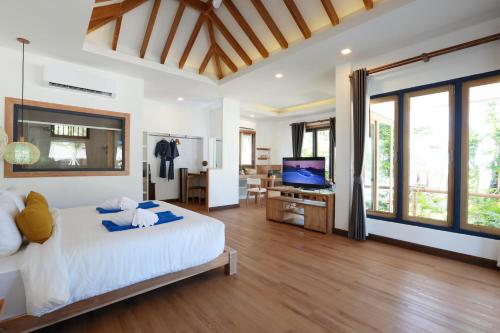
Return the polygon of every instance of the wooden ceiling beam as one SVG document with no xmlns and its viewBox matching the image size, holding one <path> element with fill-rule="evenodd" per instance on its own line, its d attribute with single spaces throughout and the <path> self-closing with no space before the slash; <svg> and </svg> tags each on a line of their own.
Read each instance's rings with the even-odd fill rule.
<svg viewBox="0 0 500 333">
<path fill-rule="evenodd" d="M 167 56 L 172 44 L 182 17 L 186 6 L 184 2 L 180 1 L 170 30 L 164 46 L 160 59 L 161 64 L 164 64 L 166 60 Z"/>
<path fill-rule="evenodd" d="M 369 10 L 373 8 L 373 0 L 363 0 L 364 4 L 366 10 Z"/>
<path fill-rule="evenodd" d="M 229 57 L 218 44 L 215 44 L 215 51 L 221 58 L 224 62 L 233 72 L 237 72 L 238 70 L 237 66 L 235 65 Z"/>
<path fill-rule="evenodd" d="M 204 73 L 207 66 L 209 62 L 213 55 L 214 51 L 212 47 L 210 47 L 201 64 L 198 71 L 200 75 Z"/>
<path fill-rule="evenodd" d="M 91 20 L 95 20 L 104 18 L 117 16 L 121 14 L 122 8 L 120 3 L 114 3 L 116 4 L 112 4 L 104 6 L 95 7 L 92 12 L 91 19 Z"/>
<path fill-rule="evenodd" d="M 181 70 L 184 66 L 187 60 L 191 50 L 197 37 L 202 26 L 206 19 L 206 15 L 202 12 L 199 16 L 191 35 L 186 46 L 179 62 L 179 67 Z"/>
<path fill-rule="evenodd" d="M 223 78 L 224 77 L 220 60 L 220 58 L 219 54 L 215 51 L 215 47 L 216 43 L 215 34 L 212 22 L 211 20 L 208 20 L 207 23 L 208 30 L 211 47 L 214 50 L 213 57 L 215 67 L 215 71 L 216 75 L 219 80 Z"/>
<path fill-rule="evenodd" d="M 126 0 L 121 3 L 120 2 L 121 8 L 121 10 L 118 15 L 113 16 L 105 18 L 98 19 L 92 20 L 92 17 L 91 19 L 88 26 L 87 33 L 89 33 L 96 30 L 97 29 L 114 20 L 119 16 L 123 16 L 123 15 L 141 5 L 147 1 L 148 0 Z M 95 7 L 94 10 L 95 10 L 100 7 Z"/>
<path fill-rule="evenodd" d="M 235 20 L 248 37 L 252 43 L 257 49 L 263 58 L 267 58 L 269 55 L 269 53 L 251 27 L 238 9 L 231 0 L 224 0 L 223 2 L 224 4 Z"/>
<path fill-rule="evenodd" d="M 321 0 L 324 8 L 333 26 L 339 24 L 339 18 L 333 5 L 331 1 L 332 0 Z"/>
<path fill-rule="evenodd" d="M 286 39 L 276 24 L 264 5 L 261 0 L 250 0 L 259 14 L 275 38 L 283 49 L 288 48 L 288 43 Z"/>
<path fill-rule="evenodd" d="M 115 27 L 113 37 L 112 46 L 112 50 L 116 51 L 117 47 L 117 45 L 121 28 L 122 18 L 122 16 L 120 16 L 116 18 Z"/>
<path fill-rule="evenodd" d="M 146 29 L 141 48 L 140 53 L 140 58 L 144 58 L 154 26 L 159 9 L 161 2 L 161 0 L 155 0 L 150 15 Z"/>
<path fill-rule="evenodd" d="M 237 41 L 232 35 L 229 31 L 224 24 L 212 10 L 208 15 L 210 19 L 213 23 L 219 30 L 233 48 L 247 65 L 252 65 L 252 60 Z"/>
<path fill-rule="evenodd" d="M 305 39 L 307 39 L 311 37 L 311 32 L 300 11 L 293 0 L 283 0 L 285 4 L 297 25 L 301 31 Z"/>
<path fill-rule="evenodd" d="M 199 0 L 179 0 L 181 1 L 186 5 L 190 7 L 199 11 L 204 12 L 210 9 L 211 7 L 211 5 Z"/>
</svg>

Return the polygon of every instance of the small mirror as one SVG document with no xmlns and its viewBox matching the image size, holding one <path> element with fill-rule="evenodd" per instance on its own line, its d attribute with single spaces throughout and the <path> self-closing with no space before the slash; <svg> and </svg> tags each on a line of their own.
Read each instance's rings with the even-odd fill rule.
<svg viewBox="0 0 500 333">
<path fill-rule="evenodd" d="M 209 158 L 208 162 L 209 168 L 222 168 L 222 158 L 223 154 L 222 149 L 222 107 L 221 105 L 216 108 L 210 111 L 210 118 L 209 141 L 208 151 L 209 153 Z"/>
</svg>

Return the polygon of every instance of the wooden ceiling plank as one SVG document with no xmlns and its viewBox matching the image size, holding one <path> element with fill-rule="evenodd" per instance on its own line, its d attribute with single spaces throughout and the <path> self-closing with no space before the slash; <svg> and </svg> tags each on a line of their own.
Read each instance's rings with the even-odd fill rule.
<svg viewBox="0 0 500 333">
<path fill-rule="evenodd" d="M 120 4 L 122 8 L 121 11 L 118 16 L 122 16 L 128 12 L 134 9 L 140 5 L 146 2 L 148 0 L 125 0 Z M 90 21 L 89 24 L 87 31 L 87 34 L 101 27 L 110 22 L 111 22 L 117 18 L 117 16 L 114 16 L 110 17 L 101 19 L 93 20 Z"/>
<path fill-rule="evenodd" d="M 121 30 L 122 16 L 118 16 L 116 19 L 114 32 L 113 37 L 112 46 L 112 50 L 116 51 L 119 37 L 120 31 Z"/>
<path fill-rule="evenodd" d="M 182 17 L 186 6 L 184 2 L 180 1 L 170 30 L 164 46 L 160 59 L 161 64 L 164 64 L 166 60 L 169 51 L 173 42 Z"/>
<path fill-rule="evenodd" d="M 285 4 L 297 25 L 301 31 L 305 39 L 307 39 L 311 37 L 311 32 L 300 11 L 293 0 L 283 0 Z"/>
<path fill-rule="evenodd" d="M 179 67 L 181 70 L 184 66 L 187 60 L 191 50 L 202 26 L 206 19 L 206 16 L 202 12 L 199 16 L 191 35 L 179 62 Z"/>
<path fill-rule="evenodd" d="M 235 20 L 239 25 L 259 52 L 263 58 L 267 58 L 269 55 L 269 53 L 251 27 L 238 9 L 231 0 L 224 0 L 223 2 L 224 4 Z"/>
<path fill-rule="evenodd" d="M 154 26 L 159 9 L 161 4 L 161 0 L 155 0 L 150 15 L 146 29 L 141 48 L 140 53 L 140 58 L 144 58 Z"/>
<path fill-rule="evenodd" d="M 220 56 L 219 55 L 215 50 L 216 41 L 215 36 L 213 25 L 211 20 L 208 20 L 207 23 L 208 30 L 210 43 L 211 43 L 211 46 L 214 51 L 213 58 L 215 67 L 215 71 L 216 75 L 219 80 L 223 78 L 224 77 L 220 60 Z"/>
<path fill-rule="evenodd" d="M 324 8 L 333 26 L 339 24 L 339 18 L 333 5 L 331 1 L 332 0 L 321 0 Z"/>
<path fill-rule="evenodd" d="M 199 68 L 199 73 L 200 75 L 204 73 L 207 66 L 209 62 L 213 55 L 213 51 L 214 52 L 212 47 L 210 47 L 202 62 L 202 63 Z"/>
<path fill-rule="evenodd" d="M 366 10 L 369 10 L 373 8 L 373 0 L 363 0 L 364 4 Z"/>
<path fill-rule="evenodd" d="M 218 54 L 224 62 L 233 72 L 237 72 L 238 70 L 237 66 L 235 65 L 229 57 L 217 43 L 215 46 L 215 52 L 218 53 Z"/>
<path fill-rule="evenodd" d="M 122 8 L 120 3 L 116 3 L 114 4 L 110 4 L 110 5 L 94 7 L 92 11 L 91 20 L 95 20 L 110 17 L 115 17 L 121 14 Z"/>
<path fill-rule="evenodd" d="M 250 0 L 259 14 L 275 38 L 283 49 L 288 48 L 288 43 L 286 39 L 274 21 L 264 5 L 261 0 Z"/>
<path fill-rule="evenodd" d="M 233 36 L 229 31 L 224 24 L 213 11 L 208 14 L 210 19 L 219 30 L 233 48 L 247 65 L 252 65 L 252 60 Z"/>
<path fill-rule="evenodd" d="M 204 12 L 208 10 L 211 6 L 208 4 L 202 1 L 198 0 L 179 0 L 181 1 L 186 5 L 190 7 L 199 11 Z"/>
</svg>

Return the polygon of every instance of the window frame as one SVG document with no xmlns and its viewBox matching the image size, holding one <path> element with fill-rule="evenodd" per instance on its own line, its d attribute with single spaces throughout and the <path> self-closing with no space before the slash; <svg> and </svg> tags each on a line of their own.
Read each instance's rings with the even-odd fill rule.
<svg viewBox="0 0 500 333">
<path fill-rule="evenodd" d="M 375 210 L 366 209 L 367 214 L 374 216 L 381 217 L 396 218 L 398 207 L 398 150 L 399 152 L 398 139 L 399 128 L 398 124 L 399 112 L 398 95 L 390 95 L 371 99 L 369 105 L 371 105 L 393 101 L 394 105 L 394 148 L 393 155 L 394 153 L 393 163 L 394 181 L 393 188 L 394 186 L 393 205 L 394 208 L 392 213 Z M 374 208 L 377 198 L 377 178 L 378 178 L 376 170 L 377 160 L 377 154 L 378 149 L 377 144 L 378 138 L 377 123 L 372 118 L 371 109 L 369 110 L 369 136 L 374 135 L 375 137 L 372 153 L 374 161 L 372 172 L 372 177 L 374 178 L 373 185 L 374 189 L 372 197 Z M 374 129 L 373 134 L 370 133 L 373 120 Z"/>
<path fill-rule="evenodd" d="M 466 82 L 500 75 L 500 69 L 490 71 L 467 76 L 454 78 L 438 82 L 371 95 L 369 99 L 374 99 L 394 95 L 398 96 L 398 139 L 399 149 L 397 154 L 399 163 L 398 165 L 397 208 L 397 212 L 396 217 L 385 217 L 373 215 L 367 211 L 367 217 L 383 221 L 431 229 L 492 239 L 500 240 L 500 234 L 489 232 L 483 228 L 480 230 L 472 230 L 468 228 L 463 228 L 461 224 L 462 214 L 463 209 L 460 203 L 462 194 L 461 189 L 464 184 L 461 183 L 462 169 L 462 123 L 462 87 Z M 453 221 L 452 225 L 440 225 L 409 221 L 404 219 L 402 212 L 403 193 L 402 189 L 403 181 L 403 171 L 405 167 L 403 156 L 405 142 L 403 130 L 404 126 L 404 94 L 415 91 L 438 87 L 444 85 L 452 85 L 454 88 L 454 104 L 455 108 L 454 113 L 455 128 L 453 141 L 455 145 L 455 149 L 453 154 L 454 166 L 454 177 L 453 181 L 454 185 L 453 198 Z"/>
<path fill-rule="evenodd" d="M 4 178 L 20 178 L 43 177 L 76 177 L 99 176 L 130 176 L 130 114 L 126 113 L 88 108 L 75 106 L 44 102 L 32 100 L 23 100 L 24 105 L 40 109 L 47 109 L 55 113 L 81 114 L 109 118 L 117 118 L 123 123 L 122 140 L 122 155 L 122 161 L 123 165 L 121 170 L 117 169 L 113 170 L 104 169 L 90 169 L 76 170 L 72 169 L 48 170 L 16 170 L 16 166 L 4 161 Z M 5 97 L 5 130 L 8 136 L 10 142 L 17 139 L 18 136 L 16 124 L 17 124 L 16 108 L 19 108 L 22 103 L 21 99 L 10 97 Z"/>
<path fill-rule="evenodd" d="M 318 156 L 318 145 L 317 132 L 320 131 L 328 131 L 329 133 L 330 129 L 329 125 L 323 124 L 320 125 L 306 125 L 305 133 L 306 132 L 311 132 L 312 134 L 312 149 L 313 153 L 311 157 L 324 157 L 322 156 Z M 331 170 L 329 170 L 329 178 L 327 179 L 334 179 L 333 174 Z M 325 167 L 329 167 L 329 160 L 325 158 Z M 334 156 L 336 151 L 334 146 L 333 152 Z M 301 157 L 303 157 L 302 155 L 301 153 Z M 302 147 L 301 150 L 302 152 Z"/>
<path fill-rule="evenodd" d="M 402 213 L 403 219 L 409 221 L 417 223 L 423 223 L 444 226 L 451 226 L 453 222 L 453 206 L 454 202 L 453 198 L 454 182 L 454 161 L 453 157 L 455 144 L 454 143 L 455 106 L 454 105 L 454 86 L 446 84 L 436 87 L 409 92 L 404 94 L 404 116 L 403 140 L 404 144 L 403 153 L 403 163 L 405 167 L 403 170 L 403 188 L 402 186 L 403 200 L 402 205 L 403 209 Z M 414 216 L 410 216 L 409 211 L 410 206 L 409 197 L 409 167 L 410 151 L 409 142 L 410 135 L 409 131 L 410 125 L 410 98 L 434 94 L 442 92 L 449 92 L 449 129 L 448 162 L 448 185 L 447 220 L 444 222 L 436 219 Z"/>
<path fill-rule="evenodd" d="M 255 168 L 256 166 L 256 132 L 257 131 L 248 129 L 240 128 L 239 133 L 239 163 L 240 169 L 243 168 Z M 242 134 L 252 135 L 252 164 L 250 165 L 246 165 L 248 164 L 243 165 L 241 164 L 242 138 Z"/>
<path fill-rule="evenodd" d="M 462 111 L 461 120 L 462 118 L 461 141 L 461 166 L 462 164 L 460 181 L 463 186 L 463 190 L 461 191 L 460 202 L 460 228 L 466 230 L 478 232 L 483 232 L 500 235 L 500 228 L 496 228 L 478 225 L 473 225 L 468 223 L 468 200 L 469 188 L 468 184 L 469 170 L 468 166 L 469 145 L 469 94 L 470 88 L 483 85 L 500 82 L 500 75 L 487 76 L 488 77 L 464 81 L 462 85 Z"/>
</svg>

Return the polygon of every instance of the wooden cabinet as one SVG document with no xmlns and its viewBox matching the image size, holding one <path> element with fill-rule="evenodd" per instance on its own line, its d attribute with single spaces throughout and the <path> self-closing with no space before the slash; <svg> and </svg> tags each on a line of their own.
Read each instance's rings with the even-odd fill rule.
<svg viewBox="0 0 500 333">
<path fill-rule="evenodd" d="M 301 190 L 290 187 L 270 187 L 266 194 L 266 218 L 271 221 L 289 223 L 302 226 L 307 229 L 330 234 L 334 228 L 334 193 L 326 190 L 308 191 Z"/>
</svg>

